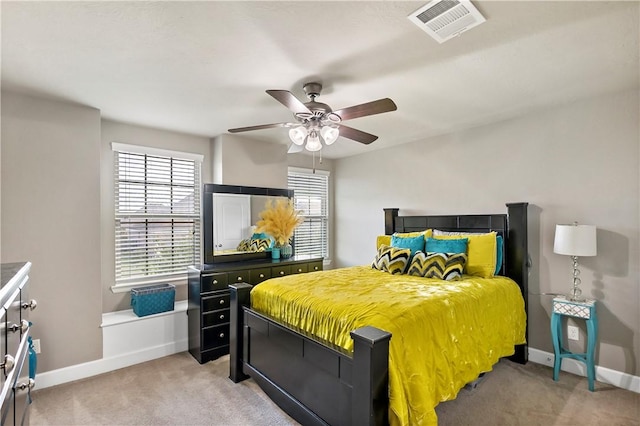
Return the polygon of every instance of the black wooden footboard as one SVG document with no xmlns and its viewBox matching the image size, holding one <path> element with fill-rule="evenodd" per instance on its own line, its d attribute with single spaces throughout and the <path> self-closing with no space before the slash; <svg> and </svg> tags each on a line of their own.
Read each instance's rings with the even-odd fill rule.
<svg viewBox="0 0 640 426">
<path fill-rule="evenodd" d="M 242 283 L 230 286 L 231 293 L 230 377 L 235 383 L 250 377 L 256 381 L 272 400 L 297 421 L 305 425 L 379 425 L 388 424 L 388 351 L 391 334 L 373 327 L 360 328 L 350 333 L 355 343 L 352 357 L 339 348 L 332 348 L 285 327 L 249 309 L 249 293 L 252 286 Z"/>
</svg>

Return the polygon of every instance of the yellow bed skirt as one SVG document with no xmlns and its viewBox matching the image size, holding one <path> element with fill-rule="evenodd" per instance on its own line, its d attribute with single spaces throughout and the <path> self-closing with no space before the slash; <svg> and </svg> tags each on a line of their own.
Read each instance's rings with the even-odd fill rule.
<svg viewBox="0 0 640 426">
<path fill-rule="evenodd" d="M 499 358 L 514 354 L 514 345 L 525 343 L 526 314 L 520 289 L 514 281 L 505 277 L 484 278 L 464 276 L 462 280 L 452 282 L 405 275 L 393 275 L 364 266 L 346 268 L 284 277 L 268 280 L 256 286 L 251 293 L 251 304 L 253 309 L 274 318 L 284 324 L 301 329 L 350 351 L 354 348 L 349 332 L 363 326 L 370 325 L 392 333 L 389 358 L 389 414 L 391 425 L 426 425 L 437 424 L 435 407 L 439 402 L 453 399 L 464 385 L 476 379 L 480 373 L 490 371 Z"/>
</svg>

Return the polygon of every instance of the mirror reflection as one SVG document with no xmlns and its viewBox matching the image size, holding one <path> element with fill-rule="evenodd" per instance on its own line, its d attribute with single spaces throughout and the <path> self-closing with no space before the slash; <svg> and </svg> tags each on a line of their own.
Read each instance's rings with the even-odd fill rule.
<svg viewBox="0 0 640 426">
<path fill-rule="evenodd" d="M 282 197 L 272 196 L 241 194 L 213 193 L 212 206 L 214 222 L 213 229 L 214 256 L 251 252 L 263 252 L 272 246 L 273 242 L 269 236 L 255 232 L 256 224 L 260 218 L 260 213 L 264 210 L 268 199 L 273 201 Z"/>
</svg>

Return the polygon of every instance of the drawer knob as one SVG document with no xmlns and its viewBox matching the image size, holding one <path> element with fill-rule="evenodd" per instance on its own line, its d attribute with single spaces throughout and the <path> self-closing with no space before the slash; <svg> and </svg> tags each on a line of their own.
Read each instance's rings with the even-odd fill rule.
<svg viewBox="0 0 640 426">
<path fill-rule="evenodd" d="M 264 274 L 262 272 L 259 276 L 260 278 L 264 278 Z"/>
<path fill-rule="evenodd" d="M 12 324 L 7 327 L 9 331 L 13 332 L 14 333 L 20 330 L 20 331 L 24 332 L 25 331 L 29 328 L 29 323 L 27 320 L 23 319 L 22 321 L 21 319 L 20 325 L 16 324 Z"/>
<path fill-rule="evenodd" d="M 223 314 L 222 313 L 219 317 L 219 319 L 224 320 L 225 319 L 225 315 Z"/>
<path fill-rule="evenodd" d="M 31 389 L 33 389 L 35 386 L 35 380 L 31 378 L 29 378 L 28 382 L 25 383 L 25 382 L 17 384 L 16 383 L 16 388 L 20 390 Z"/>
<path fill-rule="evenodd" d="M 298 272 L 302 272 L 302 269 L 300 268 L 298 268 Z"/>
<path fill-rule="evenodd" d="M 315 265 L 314 270 L 318 270 L 318 266 L 316 266 Z"/>
<path fill-rule="evenodd" d="M 219 336 L 220 338 L 224 338 L 225 336 L 225 334 L 224 333 L 220 333 Z"/>
<path fill-rule="evenodd" d="M 15 365 L 15 361 L 13 357 L 10 355 L 5 355 L 4 362 L 0 364 L 1 367 L 5 369 L 5 374 L 12 370 Z"/>
<path fill-rule="evenodd" d="M 223 299 L 221 299 L 219 303 L 221 304 L 219 305 L 224 305 L 225 304 L 225 300 Z"/>
<path fill-rule="evenodd" d="M 242 277 L 240 276 L 238 276 L 237 279 L 237 281 L 242 281 Z"/>
<path fill-rule="evenodd" d="M 284 271 L 280 271 L 280 275 L 285 275 L 285 272 Z"/>
<path fill-rule="evenodd" d="M 214 279 L 213 282 L 214 285 L 218 283 L 218 281 Z"/>
<path fill-rule="evenodd" d="M 21 304 L 21 308 L 27 310 L 25 309 L 30 309 L 32 312 L 37 306 L 37 301 L 34 299 L 32 299 L 28 302 L 24 302 Z"/>
</svg>

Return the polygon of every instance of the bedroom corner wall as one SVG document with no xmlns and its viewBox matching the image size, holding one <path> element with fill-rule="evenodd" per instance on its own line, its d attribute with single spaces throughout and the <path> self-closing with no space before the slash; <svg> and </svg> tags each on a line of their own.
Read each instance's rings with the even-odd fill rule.
<svg viewBox="0 0 640 426">
<path fill-rule="evenodd" d="M 94 360 L 102 356 L 100 269 L 100 119 L 100 110 L 88 107 L 2 92 L 2 192 L 2 216 L 2 262 L 29 261 L 33 264 L 30 275 L 30 296 L 38 301 L 38 308 L 30 315 L 33 323 L 33 337 L 41 340 L 42 351 L 39 357 L 38 368 L 40 372 Z"/>
<path fill-rule="evenodd" d="M 552 296 L 543 293 L 567 293 L 571 282 L 570 258 L 552 253 L 555 224 L 577 222 L 598 226 L 598 256 L 580 258 L 583 295 L 598 299 L 599 337 L 596 362 L 599 366 L 640 377 L 640 123 L 640 94 L 636 89 L 625 92 L 598 97 L 506 121 L 342 159 L 335 161 L 335 225 L 338 267 L 369 263 L 375 252 L 375 236 L 384 233 L 383 207 L 399 207 L 402 214 L 504 213 L 506 202 L 526 201 L 530 203 L 530 251 L 534 262 L 530 275 L 529 292 L 529 343 L 531 348 L 553 353 L 549 329 Z"/>
<path fill-rule="evenodd" d="M 268 143 L 230 134 L 224 134 L 211 139 L 213 183 L 218 184 L 278 188 L 287 188 L 287 145 L 281 144 Z"/>
</svg>

